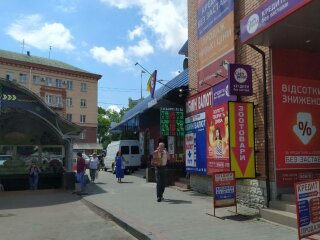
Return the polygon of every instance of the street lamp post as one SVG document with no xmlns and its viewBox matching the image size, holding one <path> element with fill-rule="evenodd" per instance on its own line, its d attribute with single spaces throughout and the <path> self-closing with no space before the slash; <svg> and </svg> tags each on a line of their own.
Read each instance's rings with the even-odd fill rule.
<svg viewBox="0 0 320 240">
<path fill-rule="evenodd" d="M 143 71 L 145 70 L 141 70 L 141 100 L 143 96 L 142 95 L 142 75 L 147 72 Z"/>
</svg>

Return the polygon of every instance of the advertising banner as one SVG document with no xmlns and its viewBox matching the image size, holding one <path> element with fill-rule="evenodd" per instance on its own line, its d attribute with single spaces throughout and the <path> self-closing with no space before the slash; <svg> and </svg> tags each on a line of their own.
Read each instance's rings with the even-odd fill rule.
<svg viewBox="0 0 320 240">
<path fill-rule="evenodd" d="M 203 1 L 198 1 L 197 20 L 198 20 L 197 25 L 197 31 L 198 39 L 202 37 L 205 33 L 220 21 L 229 13 L 233 11 L 234 7 L 233 0 L 223 0 L 225 1 L 217 0 L 213 0 L 209 1 L 205 0 Z"/>
<path fill-rule="evenodd" d="M 206 174 L 206 133 L 205 129 L 206 125 L 206 118 L 205 111 L 191 116 L 185 119 L 185 128 L 186 132 L 185 137 L 186 161 L 186 172 L 202 174 Z"/>
<path fill-rule="evenodd" d="M 320 180 L 308 180 L 310 181 L 296 182 L 295 185 L 296 209 L 297 215 L 298 229 L 299 239 L 302 239 L 320 232 Z"/>
<path fill-rule="evenodd" d="M 213 106 L 217 106 L 227 102 L 230 101 L 235 101 L 237 100 L 237 96 L 231 95 L 229 93 L 230 85 L 228 80 L 223 80 L 225 81 L 221 82 L 220 83 L 213 86 Z"/>
<path fill-rule="evenodd" d="M 175 154 L 174 153 L 174 136 L 168 136 L 167 140 L 168 142 L 168 153 L 171 155 Z"/>
<path fill-rule="evenodd" d="M 277 185 L 280 187 L 293 187 L 293 179 L 302 180 L 309 176 L 309 178 L 314 178 L 319 175 L 320 169 L 320 136 L 319 132 L 320 126 L 320 100 L 319 96 L 320 92 L 320 82 L 315 80 L 286 78 L 281 76 L 274 76 L 273 90 L 274 96 L 274 130 L 274 135 L 277 177 Z"/>
<path fill-rule="evenodd" d="M 242 42 L 246 41 L 261 32 L 268 28 L 272 25 L 281 20 L 295 11 L 307 4 L 313 0 L 268 0 L 258 8 L 250 14 L 242 19 L 240 22 L 240 31 L 241 29 L 240 37 Z"/>
<path fill-rule="evenodd" d="M 252 68 L 250 65 L 236 64 L 229 64 L 229 72 L 228 77 L 229 75 L 230 89 L 230 94 L 240 96 L 250 96 L 253 94 L 252 81 Z"/>
<path fill-rule="evenodd" d="M 213 188 L 214 208 L 216 208 L 234 206 L 236 205 L 236 186 L 235 173 L 233 172 L 223 172 L 219 173 L 215 173 L 213 174 L 212 183 Z"/>
<path fill-rule="evenodd" d="M 202 92 L 192 96 L 192 97 L 187 98 L 186 103 L 186 115 L 189 116 L 193 115 L 193 114 L 205 111 L 208 108 L 212 106 L 212 88 L 211 88 Z"/>
<path fill-rule="evenodd" d="M 229 145 L 228 122 L 228 105 L 227 103 L 208 109 L 206 113 L 206 121 L 207 143 L 207 175 L 211 175 L 215 172 L 224 172 L 230 170 L 229 151 Z"/>
<path fill-rule="evenodd" d="M 255 170 L 255 164 L 254 141 L 254 126 L 253 103 L 245 102 L 229 102 L 229 122 L 230 144 L 230 149 L 231 171 L 235 171 L 236 178 L 255 178 L 256 175 Z"/>
</svg>

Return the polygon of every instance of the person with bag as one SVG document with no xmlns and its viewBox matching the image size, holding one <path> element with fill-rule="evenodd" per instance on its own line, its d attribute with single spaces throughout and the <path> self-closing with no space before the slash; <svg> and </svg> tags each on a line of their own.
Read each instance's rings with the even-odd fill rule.
<svg viewBox="0 0 320 240">
<path fill-rule="evenodd" d="M 120 183 L 122 178 L 124 178 L 124 171 L 125 167 L 124 163 L 124 159 L 122 155 L 121 151 L 118 151 L 115 158 L 116 166 L 116 178 L 118 179 L 118 183 Z"/>
<path fill-rule="evenodd" d="M 81 152 L 78 152 L 77 155 L 77 180 L 80 184 L 80 189 L 82 193 L 84 191 L 86 186 L 85 177 L 86 164 Z"/>
<path fill-rule="evenodd" d="M 96 153 L 93 153 L 91 158 L 90 159 L 88 164 L 90 173 L 91 182 L 94 182 L 95 180 L 98 176 L 97 173 L 98 175 L 99 160 Z"/>
<path fill-rule="evenodd" d="M 37 190 L 38 188 L 39 177 L 39 173 L 41 172 L 40 168 L 38 167 L 35 161 L 32 161 L 30 166 L 27 168 L 29 177 L 29 184 L 30 190 Z"/>
<path fill-rule="evenodd" d="M 160 202 L 163 200 L 163 195 L 165 188 L 165 183 L 166 185 L 165 179 L 167 160 L 167 153 L 164 142 L 159 142 L 159 146 L 158 147 L 154 152 L 153 156 L 153 160 L 151 161 L 151 165 L 155 167 L 155 171 L 157 187 L 156 186 L 157 192 L 157 201 Z"/>
</svg>

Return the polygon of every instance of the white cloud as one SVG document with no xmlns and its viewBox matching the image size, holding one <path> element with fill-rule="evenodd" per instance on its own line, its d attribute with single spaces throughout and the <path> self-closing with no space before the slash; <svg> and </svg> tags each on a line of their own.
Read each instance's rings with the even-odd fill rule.
<svg viewBox="0 0 320 240">
<path fill-rule="evenodd" d="M 91 47 L 90 52 L 94 59 L 95 59 L 99 62 L 107 64 L 109 66 L 116 65 L 123 66 L 128 65 L 129 61 L 126 57 L 124 51 L 124 49 L 120 47 L 116 47 L 115 49 L 109 50 L 103 47 L 96 47 L 96 46 L 92 48 Z"/>
<path fill-rule="evenodd" d="M 117 105 L 111 105 L 107 107 L 107 110 L 115 111 L 119 113 L 121 110 Z"/>
<path fill-rule="evenodd" d="M 79 5 L 78 0 L 62 0 L 58 1 L 61 2 L 57 5 L 57 9 L 63 12 L 68 13 L 73 13 L 77 11 L 77 5 L 78 3 Z"/>
<path fill-rule="evenodd" d="M 154 49 L 152 45 L 149 43 L 148 39 L 142 39 L 138 44 L 138 45 L 133 46 L 129 46 L 128 49 L 128 53 L 133 56 L 138 57 L 144 57 L 146 56 L 154 53 Z"/>
<path fill-rule="evenodd" d="M 129 39 L 132 40 L 133 40 L 137 37 L 141 37 L 143 34 L 143 28 L 140 26 L 136 26 L 134 30 L 133 31 L 129 31 L 128 36 L 129 34 Z"/>
<path fill-rule="evenodd" d="M 187 25 L 187 1 L 185 0 L 116 0 L 99 0 L 102 2 L 122 9 L 130 7 L 135 6 L 139 7 L 141 11 L 141 20 L 144 25 L 149 29 L 156 34 L 159 45 L 164 49 L 169 50 L 178 51 L 188 38 Z"/>
<path fill-rule="evenodd" d="M 42 16 L 36 14 L 34 15 L 23 16 L 10 25 L 6 33 L 14 39 L 20 42 L 24 40 L 27 45 L 37 48 L 41 50 L 47 50 L 51 45 L 54 49 L 65 50 L 72 50 L 75 48 L 71 41 L 73 38 L 69 29 L 66 28 L 63 24 L 55 22 L 53 23 L 43 22 Z"/>
</svg>

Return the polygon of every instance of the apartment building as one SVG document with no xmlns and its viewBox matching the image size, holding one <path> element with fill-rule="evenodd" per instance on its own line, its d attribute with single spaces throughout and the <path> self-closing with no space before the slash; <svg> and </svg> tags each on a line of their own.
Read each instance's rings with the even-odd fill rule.
<svg viewBox="0 0 320 240">
<path fill-rule="evenodd" d="M 85 129 L 81 134 L 80 139 L 76 140 L 76 149 L 85 149 L 84 146 L 94 149 L 96 148 L 97 130 L 97 93 L 98 81 L 102 76 L 98 74 L 94 74 L 60 61 L 34 56 L 28 52 L 25 54 L 21 54 L 4 50 L 0 50 L 0 76 L 7 80 L 12 81 L 25 87 L 40 96 L 47 105 L 61 116 L 74 123 L 79 125 Z"/>
</svg>

